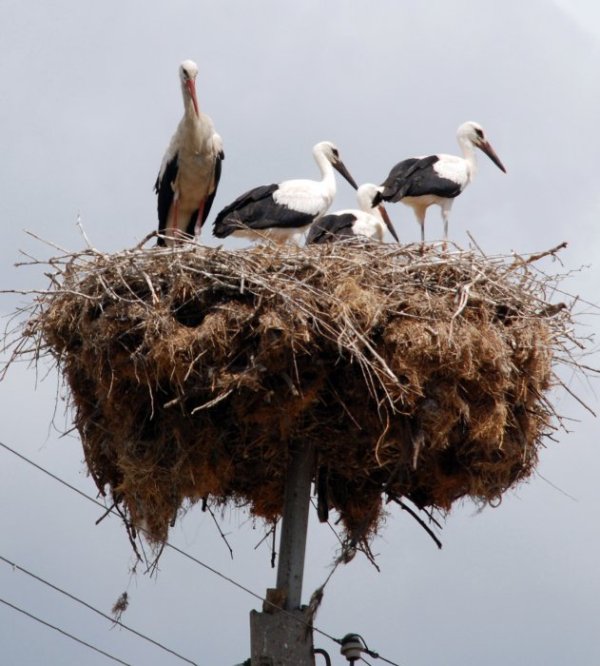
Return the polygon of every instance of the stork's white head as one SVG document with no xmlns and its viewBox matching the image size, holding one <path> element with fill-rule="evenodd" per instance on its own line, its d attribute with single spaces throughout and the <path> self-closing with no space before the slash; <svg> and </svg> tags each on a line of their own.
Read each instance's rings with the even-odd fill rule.
<svg viewBox="0 0 600 666">
<path fill-rule="evenodd" d="M 360 184 L 356 194 L 358 204 L 361 211 L 370 212 L 377 206 L 373 202 L 374 197 L 379 193 L 379 186 L 369 183 Z"/>
<path fill-rule="evenodd" d="M 181 62 L 179 69 L 180 77 L 183 82 L 190 79 L 195 80 L 197 76 L 198 72 L 198 68 L 197 64 L 193 61 L 188 59 Z"/>
<path fill-rule="evenodd" d="M 195 82 L 198 72 L 198 68 L 195 62 L 191 60 L 184 60 L 179 67 L 179 73 L 182 89 L 182 93 L 184 97 L 184 103 L 187 104 L 188 98 L 192 102 L 196 115 L 199 116 L 199 109 L 196 94 Z"/>
<path fill-rule="evenodd" d="M 383 204 L 374 202 L 375 198 L 379 199 L 378 195 L 380 195 L 381 187 L 371 183 L 365 183 L 360 186 L 357 191 L 357 199 L 360 209 L 365 212 L 379 215 L 396 241 L 400 242 L 392 223 Z"/>
<path fill-rule="evenodd" d="M 322 141 L 313 146 L 313 153 L 316 158 L 318 155 L 322 155 L 332 164 L 339 159 L 339 152 L 336 146 L 332 142 L 328 141 Z"/>
<path fill-rule="evenodd" d="M 472 121 L 467 121 L 459 126 L 457 133 L 457 139 L 465 139 L 474 145 L 478 145 L 480 141 L 485 139 L 485 134 L 483 128 L 479 123 Z"/>
<path fill-rule="evenodd" d="M 316 144 L 313 148 L 313 154 L 318 164 L 321 163 L 322 158 L 324 158 L 350 183 L 355 190 L 358 186 L 340 158 L 338 149 L 331 141 L 323 141 Z"/>
<path fill-rule="evenodd" d="M 470 144 L 482 150 L 496 165 L 500 169 L 504 172 L 507 171 L 489 142 L 481 125 L 473 121 L 468 121 L 459 126 L 457 133 L 457 139 L 461 145 Z"/>
</svg>

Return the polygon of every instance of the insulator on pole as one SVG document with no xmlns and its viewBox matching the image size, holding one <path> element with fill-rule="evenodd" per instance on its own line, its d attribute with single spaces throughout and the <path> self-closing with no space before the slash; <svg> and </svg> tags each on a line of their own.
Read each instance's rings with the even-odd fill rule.
<svg viewBox="0 0 600 666">
<path fill-rule="evenodd" d="M 364 650 L 363 642 L 359 635 L 350 633 L 342 638 L 340 651 L 343 656 L 352 664 L 361 658 L 362 653 Z"/>
</svg>

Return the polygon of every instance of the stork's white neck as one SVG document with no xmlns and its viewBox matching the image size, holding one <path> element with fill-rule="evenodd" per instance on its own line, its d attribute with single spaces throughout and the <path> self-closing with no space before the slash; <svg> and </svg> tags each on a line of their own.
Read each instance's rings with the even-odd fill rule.
<svg viewBox="0 0 600 666">
<path fill-rule="evenodd" d="M 322 151 L 318 150 L 312 153 L 321 173 L 321 182 L 324 194 L 332 201 L 335 196 L 336 190 L 336 181 L 333 166 Z"/>
<path fill-rule="evenodd" d="M 477 172 L 477 164 L 475 150 L 474 146 L 470 139 L 464 136 L 459 135 L 457 139 L 463 155 L 463 157 L 467 164 L 469 179 L 470 182 Z"/>
</svg>

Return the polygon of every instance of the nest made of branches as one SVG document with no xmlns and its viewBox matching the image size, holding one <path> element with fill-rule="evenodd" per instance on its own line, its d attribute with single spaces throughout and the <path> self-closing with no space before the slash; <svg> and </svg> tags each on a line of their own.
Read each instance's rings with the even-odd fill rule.
<svg viewBox="0 0 600 666">
<path fill-rule="evenodd" d="M 248 505 L 253 514 L 272 522 L 281 514 L 287 462 L 294 447 L 313 446 L 322 509 L 335 509 L 353 541 L 370 539 L 379 527 L 386 501 L 408 498 L 420 508 L 447 510 L 461 497 L 492 503 L 533 472 L 544 438 L 557 427 L 548 391 L 557 380 L 557 363 L 573 363 L 572 306 L 551 301 L 557 280 L 536 269 L 536 261 L 556 250 L 527 257 L 488 257 L 470 250 L 349 242 L 295 249 L 262 246 L 234 252 L 188 244 L 172 249 L 135 249 L 108 256 L 92 249 L 52 259 L 51 288 L 39 294 L 14 354 L 52 355 L 67 381 L 88 469 L 101 492 L 109 492 L 133 528 L 142 526 L 152 541 L 162 542 L 182 505 L 202 499 L 214 505 Z"/>
</svg>

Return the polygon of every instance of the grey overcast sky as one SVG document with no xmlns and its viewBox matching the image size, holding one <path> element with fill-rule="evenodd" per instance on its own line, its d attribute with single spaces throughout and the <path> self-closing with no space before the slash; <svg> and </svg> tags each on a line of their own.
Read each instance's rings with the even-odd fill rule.
<svg viewBox="0 0 600 666">
<path fill-rule="evenodd" d="M 20 248 L 41 257 L 52 252 L 23 233 L 25 228 L 72 250 L 84 245 L 76 226 L 78 214 L 94 244 L 107 252 L 133 245 L 156 225 L 153 183 L 164 151 L 182 110 L 176 67 L 186 57 L 199 62 L 198 99 L 224 138 L 226 157 L 215 212 L 249 187 L 288 178 L 317 175 L 309 150 L 318 140 L 333 139 L 358 182 L 380 182 L 397 160 L 416 154 L 456 151 L 455 130 L 463 120 L 479 120 L 509 171 L 505 176 L 480 154 L 478 178 L 456 202 L 450 221 L 450 238 L 466 247 L 469 230 L 487 252 L 540 251 L 567 240 L 563 266 L 547 263 L 547 270 L 578 270 L 563 286 L 589 301 L 600 303 L 600 212 L 598 119 L 600 111 L 600 5 L 594 0 L 431 0 L 427 2 L 335 0 L 189 2 L 2 0 L 0 4 L 0 215 L 4 241 L 0 246 L 0 278 L 3 288 L 38 288 L 46 285 L 40 271 L 14 267 Z M 335 636 L 358 630 L 375 650 L 404 666 L 512 665 L 587 666 L 600 663 L 599 425 L 581 406 L 557 390 L 552 399 L 572 419 L 569 432 L 543 450 L 538 476 L 507 495 L 500 507 L 481 511 L 468 502 L 456 507 L 446 521 L 440 553 L 413 521 L 393 510 L 374 548 L 381 574 L 360 557 L 334 574 L 315 624 Z M 258 602 L 215 575 L 167 550 L 156 578 L 128 575 L 132 557 L 126 535 L 116 519 L 93 525 L 101 511 L 8 453 L 0 449 L 0 554 L 107 611 L 125 588 L 132 599 L 123 621 L 203 664 L 233 665 L 249 656 L 248 613 Z M 33 369 L 19 366 L 0 385 L 0 439 L 87 493 L 95 490 L 85 471 L 77 437 L 62 437 L 50 425 L 55 408 L 56 378 L 52 373 L 42 382 Z M 0 596 L 132 664 L 160 665 L 178 662 L 39 585 L 0 561 Z M 267 547 L 254 548 L 264 532 L 241 512 L 227 512 L 222 523 L 236 554 L 232 562 L 209 517 L 195 507 L 172 532 L 173 543 L 261 594 L 275 582 Z M 108 660 L 0 604 L 0 661 L 4 664 L 103 665 Z M 311 523 L 304 598 L 323 581 L 335 553 L 336 541 L 328 529 Z M 419 232 L 410 210 L 399 205 L 389 209 L 402 241 L 416 241 Z M 598 412 L 600 405 L 594 387 L 568 376 L 571 386 Z M 334 209 L 354 205 L 351 189 L 341 181 Z M 439 213 L 431 210 L 426 228 L 430 240 L 442 234 Z M 580 332 L 599 333 L 598 318 L 582 317 Z M 336 664 L 344 663 L 334 644 L 318 636 L 315 644 L 330 650 Z M 23 300 L 4 296 L 0 310 L 8 314 Z M 211 216 L 202 241 L 217 244 L 210 234 Z M 67 427 L 59 400 L 57 421 Z"/>
</svg>

